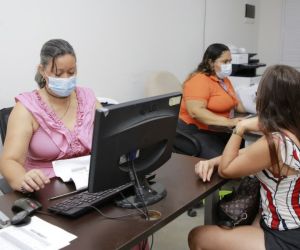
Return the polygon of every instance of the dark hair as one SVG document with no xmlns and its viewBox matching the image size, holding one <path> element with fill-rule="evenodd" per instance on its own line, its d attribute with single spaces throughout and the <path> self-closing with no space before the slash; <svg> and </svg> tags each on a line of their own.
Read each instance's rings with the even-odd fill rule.
<svg viewBox="0 0 300 250">
<path fill-rule="evenodd" d="M 271 134 L 273 132 L 278 132 L 283 133 L 283 129 L 288 130 L 296 136 L 299 141 L 300 137 L 300 114 L 299 116 L 300 104 L 299 100 L 300 92 L 300 72 L 290 66 L 282 65 L 273 65 L 275 66 L 268 67 L 264 73 L 260 82 L 257 93 L 257 103 L 256 108 L 259 120 L 259 124 L 263 133 L 265 134 L 269 145 L 270 155 L 272 161 L 272 165 L 276 164 L 279 168 L 279 163 L 275 146 Z"/>
<path fill-rule="evenodd" d="M 40 64 L 44 66 L 45 68 L 50 62 L 51 59 L 52 63 L 52 70 L 54 69 L 55 65 L 55 60 L 57 57 L 69 54 L 75 57 L 76 60 L 76 56 L 73 47 L 66 41 L 62 39 L 53 39 L 48 41 L 43 45 L 43 46 L 40 53 Z M 35 76 L 35 80 L 38 84 L 40 88 L 44 87 L 46 83 L 44 78 L 40 73 L 38 69 L 37 72 Z"/>
<path fill-rule="evenodd" d="M 188 77 L 189 80 L 193 75 L 194 75 L 197 73 L 203 73 L 207 75 L 211 75 L 215 72 L 214 71 L 211 67 L 211 63 L 213 63 L 221 56 L 223 52 L 228 51 L 229 51 L 229 49 L 226 45 L 218 43 L 213 43 L 215 44 L 211 44 L 206 50 L 204 54 L 201 62 L 198 66 L 197 69 L 192 72 Z"/>
</svg>

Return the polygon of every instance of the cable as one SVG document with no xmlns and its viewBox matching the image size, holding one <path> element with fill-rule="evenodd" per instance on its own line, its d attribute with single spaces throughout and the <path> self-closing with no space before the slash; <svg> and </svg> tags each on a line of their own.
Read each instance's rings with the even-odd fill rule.
<svg viewBox="0 0 300 250">
<path fill-rule="evenodd" d="M 145 211 L 146 220 L 149 220 L 149 212 L 147 206 L 145 202 L 143 193 L 140 192 L 142 192 L 142 188 L 140 184 L 139 179 L 136 172 L 134 164 L 134 161 L 137 157 L 139 150 L 132 150 L 126 155 L 127 159 L 127 165 L 129 169 L 129 175 L 131 180 L 134 184 L 136 194 L 140 199 L 142 203 L 142 207 Z M 131 202 L 128 203 L 132 204 Z M 136 207 L 135 205 L 134 207 Z"/>
<path fill-rule="evenodd" d="M 150 250 L 152 250 L 154 242 L 154 235 L 152 233 L 151 238 Z"/>
<path fill-rule="evenodd" d="M 143 207 L 145 210 L 147 216 L 146 217 L 147 220 L 149 220 L 149 212 L 146 204 L 144 198 L 143 194 L 141 192 L 142 189 L 137 176 L 134 165 L 134 161 L 132 159 L 131 164 L 132 162 L 131 167 L 131 168 L 133 172 L 134 176 L 135 179 L 137 184 L 137 188 L 136 189 L 139 194 L 137 195 L 139 195 L 143 205 Z"/>
<path fill-rule="evenodd" d="M 78 207 L 82 207 L 82 208 L 86 207 L 90 207 L 97 211 L 98 213 L 107 219 L 119 219 L 128 217 L 133 216 L 140 215 L 140 213 L 131 213 L 119 216 L 116 216 L 114 217 L 104 214 L 101 210 L 94 206 L 75 206 Z"/>
<path fill-rule="evenodd" d="M 136 205 L 126 198 L 122 192 L 120 192 L 121 195 L 123 199 L 127 201 L 129 203 L 139 211 L 147 218 L 147 216 L 144 211 L 136 206 Z M 143 240 L 143 244 L 141 248 L 141 250 L 145 250 L 147 246 L 148 240 L 146 239 L 147 240 Z M 153 248 L 154 237 L 153 233 L 151 236 L 150 234 L 151 239 L 150 250 Z"/>
<path fill-rule="evenodd" d="M 137 188 L 136 189 L 139 194 L 137 194 L 140 198 L 142 202 L 143 206 L 143 207 L 145 210 L 146 220 L 149 220 L 149 211 L 144 199 L 143 193 L 141 193 L 142 191 L 141 185 L 140 185 L 138 177 L 136 173 L 134 165 L 134 161 L 132 159 L 131 164 L 131 169 L 133 173 L 137 186 Z M 141 248 L 142 250 L 146 250 L 147 245 L 148 243 L 148 239 L 146 239 L 142 241 L 142 245 Z M 153 242 L 153 234 L 152 236 L 152 244 Z M 134 207 L 136 207 L 135 204 Z"/>
<path fill-rule="evenodd" d="M 124 200 L 125 200 L 129 203 L 134 207 L 147 218 L 147 214 L 144 212 L 146 211 L 144 211 L 136 206 L 136 205 L 126 198 L 124 194 L 121 192 L 120 193 L 120 194 Z"/>
</svg>

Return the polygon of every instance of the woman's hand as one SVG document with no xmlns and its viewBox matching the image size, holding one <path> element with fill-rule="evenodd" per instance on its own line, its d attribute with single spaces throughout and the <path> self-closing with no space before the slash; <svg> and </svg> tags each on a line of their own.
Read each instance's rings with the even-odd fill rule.
<svg viewBox="0 0 300 250">
<path fill-rule="evenodd" d="M 246 131 L 260 131 L 258 119 L 257 115 L 256 117 L 249 118 L 247 119 L 243 119 L 241 122 L 244 127 L 245 127 Z"/>
<path fill-rule="evenodd" d="M 22 192 L 32 192 L 37 191 L 44 188 L 46 183 L 47 184 L 51 182 L 50 181 L 48 177 L 44 175 L 42 171 L 38 169 L 34 169 L 25 173 L 21 179 L 20 178 L 16 185 L 15 189 Z"/>
<path fill-rule="evenodd" d="M 244 119 L 238 122 L 236 126 L 236 130 L 241 131 L 242 133 L 242 134 L 247 131 L 260 131 L 260 129 L 258 123 L 258 119 L 257 117 L 253 117 L 253 118 Z"/>
<path fill-rule="evenodd" d="M 234 118 L 230 119 L 230 122 L 229 127 L 235 127 L 239 122 L 243 120 L 243 118 L 241 117 L 236 117 L 238 118 Z"/>
<path fill-rule="evenodd" d="M 213 173 L 214 169 L 218 164 L 216 160 L 216 158 L 212 158 L 214 159 L 207 160 L 203 160 L 198 162 L 195 166 L 195 173 L 204 181 L 202 182 L 210 181 L 211 177 Z"/>
</svg>

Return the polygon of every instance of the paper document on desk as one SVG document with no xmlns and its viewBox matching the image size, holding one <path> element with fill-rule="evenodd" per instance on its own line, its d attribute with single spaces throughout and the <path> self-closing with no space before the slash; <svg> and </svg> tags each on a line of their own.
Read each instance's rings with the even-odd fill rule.
<svg viewBox="0 0 300 250">
<path fill-rule="evenodd" d="M 35 216 L 33 216 L 30 223 L 24 226 L 9 226 L 5 228 L 0 230 L 0 243 L 1 249 L 18 250 L 53 250 L 60 249 L 69 245 L 71 241 L 77 238 L 77 236 L 70 233 L 41 219 Z"/>
<path fill-rule="evenodd" d="M 88 186 L 89 169 L 90 165 L 90 155 L 86 155 L 88 156 L 77 157 L 77 158 L 66 159 L 54 161 L 52 162 L 54 171 L 56 176 L 59 177 L 65 182 L 73 181 L 77 190 L 87 188 Z"/>
<path fill-rule="evenodd" d="M 255 85 L 247 86 L 241 86 L 237 88 L 236 87 L 236 92 L 240 101 L 241 101 L 246 111 L 250 113 L 256 114 L 256 94 L 258 86 L 258 84 L 253 84 Z"/>
</svg>

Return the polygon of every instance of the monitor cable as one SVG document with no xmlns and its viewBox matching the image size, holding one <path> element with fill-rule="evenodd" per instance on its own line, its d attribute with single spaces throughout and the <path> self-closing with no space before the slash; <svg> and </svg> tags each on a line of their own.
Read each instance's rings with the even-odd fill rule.
<svg viewBox="0 0 300 250">
<path fill-rule="evenodd" d="M 143 209 L 145 213 L 146 219 L 148 221 L 150 220 L 148 207 L 147 206 L 144 199 L 142 188 L 140 184 L 139 179 L 136 172 L 134 164 L 134 159 L 131 159 L 131 163 L 129 166 L 130 172 L 130 177 L 134 182 L 136 184 L 135 187 L 137 197 L 141 200 L 143 205 L 142 208 Z M 144 239 L 140 244 L 141 244 L 140 247 L 141 250 L 146 250 L 148 245 L 148 239 Z M 152 233 L 151 248 L 149 249 L 152 249 L 153 241 L 153 235 Z"/>
<path fill-rule="evenodd" d="M 146 217 L 147 217 L 146 213 L 125 197 L 125 196 L 121 191 L 120 193 L 121 195 L 124 200 L 125 200 L 132 205 L 132 206 Z M 151 241 L 150 245 L 149 250 L 152 250 L 154 242 L 154 235 L 152 234 L 148 237 L 151 237 Z M 146 250 L 147 245 L 148 241 L 147 240 L 143 240 L 144 245 L 139 249 L 144 250 Z"/>
<path fill-rule="evenodd" d="M 98 213 L 107 219 L 116 219 L 116 220 L 132 216 L 140 215 L 140 213 L 131 213 L 123 215 L 118 216 L 114 216 L 114 217 L 104 214 L 100 209 L 94 206 L 88 206 L 90 207 L 97 211 Z"/>
<path fill-rule="evenodd" d="M 129 203 L 137 210 L 142 214 L 146 217 L 144 218 L 147 218 L 147 215 L 144 210 L 136 206 L 136 205 L 126 198 L 126 197 L 121 191 L 120 194 L 124 200 L 125 200 Z"/>
<path fill-rule="evenodd" d="M 147 206 L 144 199 L 144 196 L 142 187 L 141 187 L 139 179 L 137 175 L 134 163 L 135 159 L 137 159 L 139 152 L 139 150 L 131 150 L 127 155 L 127 160 L 129 171 L 129 175 L 132 182 L 133 182 L 135 191 L 137 196 L 140 200 L 142 203 L 142 210 L 144 210 L 146 218 L 146 220 L 150 220 L 149 215 L 148 207 Z"/>
<path fill-rule="evenodd" d="M 134 159 L 131 159 L 131 164 L 129 164 L 129 172 L 131 180 L 133 181 L 135 185 L 134 186 L 136 193 L 137 197 L 141 200 L 142 204 L 142 208 L 144 211 L 146 216 L 146 220 L 149 220 L 149 213 L 148 208 L 146 204 L 144 199 L 144 195 L 142 190 L 143 190 L 140 184 L 139 179 L 136 172 L 134 164 Z"/>
</svg>

